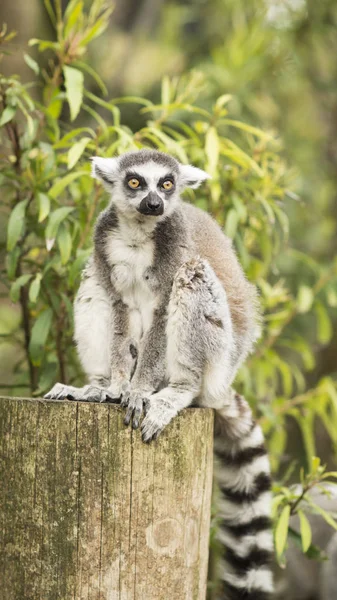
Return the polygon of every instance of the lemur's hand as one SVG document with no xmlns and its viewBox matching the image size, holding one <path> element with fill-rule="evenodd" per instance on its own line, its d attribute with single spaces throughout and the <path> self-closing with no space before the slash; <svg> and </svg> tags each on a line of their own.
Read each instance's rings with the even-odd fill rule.
<svg viewBox="0 0 337 600">
<path fill-rule="evenodd" d="M 131 421 L 132 428 L 136 430 L 139 426 L 140 419 L 143 413 L 144 405 L 148 400 L 152 392 L 152 390 L 138 388 L 134 389 L 131 389 L 129 395 L 124 397 L 121 403 L 122 406 L 127 409 L 124 421 L 125 425 L 129 425 Z"/>
<path fill-rule="evenodd" d="M 110 384 L 106 390 L 108 400 L 117 402 L 121 401 L 121 406 L 129 396 L 130 392 L 130 382 L 126 379 L 122 379 L 118 380 L 116 377 Z"/>
<path fill-rule="evenodd" d="M 161 397 L 161 393 L 159 392 L 154 394 L 146 401 L 144 409 L 145 415 L 141 428 L 143 441 L 147 443 L 157 439 L 163 430 L 177 414 L 176 406 L 169 400 L 164 397 Z"/>
</svg>

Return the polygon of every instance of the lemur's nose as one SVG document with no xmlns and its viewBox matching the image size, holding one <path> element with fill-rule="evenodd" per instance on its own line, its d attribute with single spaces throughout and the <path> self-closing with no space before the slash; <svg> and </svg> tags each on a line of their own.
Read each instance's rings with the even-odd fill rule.
<svg viewBox="0 0 337 600">
<path fill-rule="evenodd" d="M 149 210 L 154 211 L 156 211 L 159 207 L 161 204 L 161 200 L 159 196 L 155 193 L 150 192 L 148 195 L 147 199 L 146 204 Z"/>
</svg>

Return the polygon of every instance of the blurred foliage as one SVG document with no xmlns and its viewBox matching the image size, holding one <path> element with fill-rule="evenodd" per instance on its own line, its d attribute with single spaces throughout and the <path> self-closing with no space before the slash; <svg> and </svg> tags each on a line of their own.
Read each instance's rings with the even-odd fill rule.
<svg viewBox="0 0 337 600">
<path fill-rule="evenodd" d="M 256 351 L 239 373 L 236 384 L 254 408 L 266 434 L 274 473 L 281 474 L 275 486 L 275 533 L 278 558 L 282 565 L 291 514 L 299 513 L 301 525 L 300 540 L 306 555 L 317 558 L 319 551 L 311 546 L 310 528 L 304 511 L 317 511 L 336 528 L 334 519 L 310 501 L 309 490 L 336 475 L 323 467 L 317 458 L 315 427 L 319 421 L 337 454 L 337 403 L 336 370 L 312 377 L 321 348 L 328 347 L 333 335 L 337 301 L 337 260 L 330 258 L 335 246 L 334 228 L 336 224 L 336 141 L 327 135 L 330 113 L 337 110 L 330 84 L 337 68 L 332 50 L 337 44 L 330 31 L 330 21 L 336 20 L 337 9 L 331 3 L 279 2 L 212 0 L 213 12 L 203 1 L 181 6 L 170 2 L 161 7 L 166 17 L 158 29 L 166 48 L 185 49 L 182 75 L 163 76 L 160 88 L 145 81 L 148 97 L 125 96 L 109 100 L 106 82 L 86 58 L 99 39 L 106 40 L 112 3 L 98 0 L 89 4 L 72 0 L 62 12 L 61 2 L 45 0 L 45 7 L 55 30 L 55 40 L 32 39 L 23 58 L 32 73 L 32 83 L 24 84 L 18 76 L 0 77 L 1 131 L 0 181 L 3 192 L 2 213 L 7 224 L 6 265 L 1 273 L 2 295 L 20 306 L 21 319 L 7 300 L 2 303 L 0 326 L 0 357 L 16 361 L 13 375 L 1 387 L 17 395 L 22 389 L 41 396 L 57 379 L 75 385 L 83 382 L 72 340 L 72 303 L 83 267 L 90 253 L 92 224 L 108 200 L 102 188 L 90 178 L 90 155 L 110 156 L 145 146 L 154 147 L 207 170 L 213 178 L 195 194 L 190 191 L 186 198 L 212 213 L 233 241 L 246 274 L 259 287 L 264 313 L 263 334 Z M 299 487 L 289 485 L 298 468 L 286 455 L 290 418 L 301 432 L 305 454 Z M 1 50 L 7 54 L 13 36 L 4 27 L 0 35 Z M 121 89 L 128 89 L 117 68 Z M 279 128 L 285 134 L 282 142 L 276 133 Z M 147 43 L 157 44 L 159 36 Z"/>
</svg>

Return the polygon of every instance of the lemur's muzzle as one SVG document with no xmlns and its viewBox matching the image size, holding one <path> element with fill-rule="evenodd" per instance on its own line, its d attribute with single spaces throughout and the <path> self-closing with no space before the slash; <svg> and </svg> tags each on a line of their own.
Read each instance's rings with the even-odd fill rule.
<svg viewBox="0 0 337 600">
<path fill-rule="evenodd" d="M 157 216 L 162 215 L 164 211 L 164 204 L 161 198 L 154 192 L 150 192 L 145 198 L 143 198 L 138 208 L 137 209 L 140 213 L 144 215 Z"/>
</svg>

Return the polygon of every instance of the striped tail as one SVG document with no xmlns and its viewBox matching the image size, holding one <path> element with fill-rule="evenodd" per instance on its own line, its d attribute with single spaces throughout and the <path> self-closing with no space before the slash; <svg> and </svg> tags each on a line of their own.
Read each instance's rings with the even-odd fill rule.
<svg viewBox="0 0 337 600">
<path fill-rule="evenodd" d="M 264 445 L 264 438 L 260 427 L 254 422 L 250 407 L 243 397 L 233 392 L 230 409 L 217 410 L 215 420 L 215 475 L 220 489 L 219 508 L 220 527 L 218 533 L 218 539 L 224 548 L 221 563 L 221 600 L 268 600 L 272 597 L 273 585 L 271 566 L 273 555 L 273 544 L 270 515 L 271 505 L 271 484 L 269 460 Z"/>
</svg>

